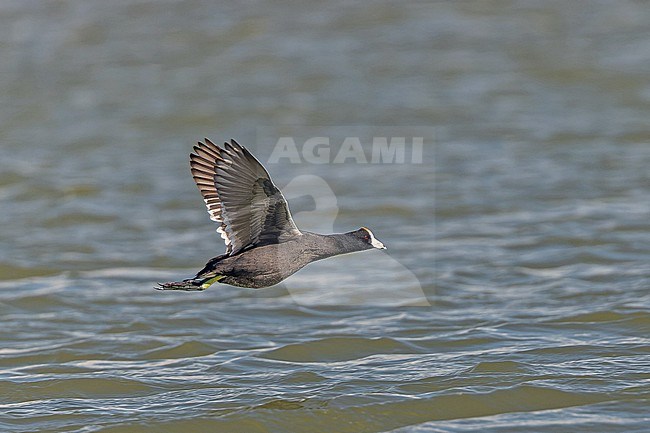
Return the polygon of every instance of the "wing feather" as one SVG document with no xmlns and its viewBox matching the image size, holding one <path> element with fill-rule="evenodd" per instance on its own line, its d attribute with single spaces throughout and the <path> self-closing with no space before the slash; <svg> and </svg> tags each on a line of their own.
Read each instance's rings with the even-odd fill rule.
<svg viewBox="0 0 650 433">
<path fill-rule="evenodd" d="M 281 242 L 301 234 L 292 219 L 286 200 L 280 191 L 273 183 L 267 171 L 249 151 L 234 140 L 225 143 L 222 149 L 206 138 L 203 142 L 199 142 L 190 156 L 191 173 L 203 197 L 211 219 L 220 224 L 217 230 L 226 243 L 226 254 L 233 255 L 251 246 L 268 244 Z"/>
</svg>

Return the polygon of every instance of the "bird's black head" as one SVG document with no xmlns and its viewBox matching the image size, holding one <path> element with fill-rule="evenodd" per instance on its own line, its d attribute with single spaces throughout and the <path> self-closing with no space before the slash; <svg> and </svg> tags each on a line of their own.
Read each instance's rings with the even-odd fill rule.
<svg viewBox="0 0 650 433">
<path fill-rule="evenodd" d="M 374 248 L 381 249 L 386 249 L 382 242 L 376 239 L 373 234 L 369 229 L 365 227 L 361 227 L 361 228 L 355 231 L 350 233 L 352 235 L 363 243 L 366 249 Z"/>
</svg>

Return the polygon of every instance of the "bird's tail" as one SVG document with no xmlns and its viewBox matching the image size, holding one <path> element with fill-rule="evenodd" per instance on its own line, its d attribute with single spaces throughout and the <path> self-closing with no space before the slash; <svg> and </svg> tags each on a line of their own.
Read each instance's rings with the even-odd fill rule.
<svg viewBox="0 0 650 433">
<path fill-rule="evenodd" d="M 159 283 L 154 289 L 161 290 L 173 290 L 196 291 L 201 291 L 206 289 L 214 283 L 215 283 L 225 276 L 215 276 L 207 278 L 196 278 L 186 279 L 182 281 L 178 282 L 173 282 Z"/>
</svg>

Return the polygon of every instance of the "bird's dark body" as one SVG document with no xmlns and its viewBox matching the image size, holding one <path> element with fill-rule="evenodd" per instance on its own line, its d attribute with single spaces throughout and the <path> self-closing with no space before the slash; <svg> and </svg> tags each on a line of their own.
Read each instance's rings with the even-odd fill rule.
<svg viewBox="0 0 650 433">
<path fill-rule="evenodd" d="M 359 244 L 351 241 L 345 234 L 321 235 L 308 232 L 303 232 L 300 236 L 285 242 L 254 247 L 232 256 L 222 255 L 210 259 L 203 269 L 197 273 L 196 277 L 183 282 L 187 286 L 183 290 L 202 290 L 212 280 L 218 282 L 240 287 L 253 288 L 262 288 L 277 284 L 310 263 L 314 261 L 349 252 L 359 251 Z M 367 249 L 373 248 L 370 244 L 365 244 Z"/>
<path fill-rule="evenodd" d="M 165 290 L 202 290 L 217 282 L 248 288 L 260 288 L 275 285 L 313 261 L 337 255 L 376 248 L 385 249 L 384 245 L 374 238 L 370 230 L 364 227 L 348 233 L 324 235 L 299 230 L 292 219 L 285 199 L 264 168 L 247 149 L 232 140 L 221 148 L 207 139 L 194 148 L 195 153 L 190 155 L 190 166 L 195 181 L 200 190 L 212 219 L 220 224 L 218 230 L 227 245 L 225 254 L 212 258 L 195 277 L 181 281 L 160 284 L 158 288 Z"/>
</svg>

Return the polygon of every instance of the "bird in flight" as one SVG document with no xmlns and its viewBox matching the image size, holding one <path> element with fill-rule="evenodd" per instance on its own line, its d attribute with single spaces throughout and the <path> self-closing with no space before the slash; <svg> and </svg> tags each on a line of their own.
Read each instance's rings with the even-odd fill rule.
<svg viewBox="0 0 650 433">
<path fill-rule="evenodd" d="M 207 138 L 193 148 L 194 152 L 190 154 L 191 173 L 202 195 L 211 219 L 219 225 L 217 231 L 225 241 L 226 253 L 210 259 L 195 277 L 176 282 L 161 283 L 156 288 L 160 290 L 203 290 L 217 282 L 239 287 L 260 288 L 276 285 L 311 262 L 337 255 L 372 249 L 386 249 L 367 227 L 345 233 L 324 235 L 299 230 L 291 216 L 287 202 L 281 192 L 272 181 L 266 169 L 248 150 L 233 139 L 220 148 Z"/>
</svg>

